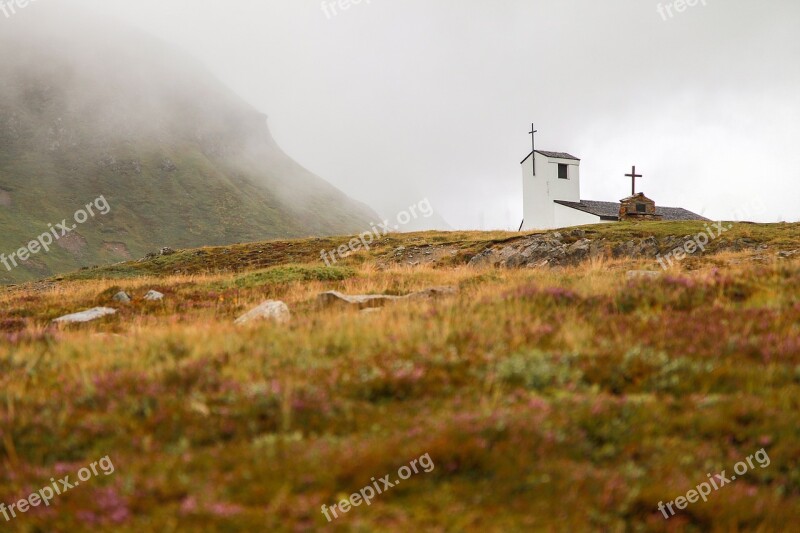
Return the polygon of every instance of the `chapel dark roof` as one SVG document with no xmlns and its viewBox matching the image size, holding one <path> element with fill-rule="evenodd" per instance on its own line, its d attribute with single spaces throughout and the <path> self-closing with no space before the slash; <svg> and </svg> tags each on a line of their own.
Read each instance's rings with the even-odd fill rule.
<svg viewBox="0 0 800 533">
<path fill-rule="evenodd" d="M 536 150 L 536 152 L 543 155 L 547 157 L 554 158 L 571 160 L 580 161 L 580 159 L 567 153 L 563 152 L 554 152 L 550 151 Z M 525 162 L 529 158 L 533 152 L 531 152 L 522 160 L 521 164 Z"/>
</svg>

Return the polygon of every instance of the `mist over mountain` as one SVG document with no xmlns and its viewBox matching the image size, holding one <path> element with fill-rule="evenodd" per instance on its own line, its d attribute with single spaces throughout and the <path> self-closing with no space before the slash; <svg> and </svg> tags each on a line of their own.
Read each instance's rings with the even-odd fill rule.
<svg viewBox="0 0 800 533">
<path fill-rule="evenodd" d="M 47 10 L 20 14 L 0 32 L 0 97 L 0 253 L 10 254 L 94 200 L 103 195 L 111 212 L 94 216 L 58 241 L 50 253 L 39 253 L 12 270 L 0 266 L 0 282 L 20 281 L 91 265 L 139 257 L 162 246 L 181 247 L 224 244 L 273 238 L 360 232 L 379 216 L 298 164 L 282 151 L 270 134 L 266 116 L 239 98 L 187 55 L 146 34 L 71 8 L 49 6 Z"/>
</svg>

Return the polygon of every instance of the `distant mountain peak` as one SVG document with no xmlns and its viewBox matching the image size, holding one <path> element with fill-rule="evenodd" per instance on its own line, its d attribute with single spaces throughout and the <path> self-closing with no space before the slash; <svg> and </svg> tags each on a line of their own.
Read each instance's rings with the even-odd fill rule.
<svg viewBox="0 0 800 533">
<path fill-rule="evenodd" d="M 0 266 L 0 281 L 16 281 L 139 256 L 162 246 L 187 247 L 279 238 L 363 232 L 378 215 L 297 164 L 279 148 L 269 129 L 266 115 L 249 105 L 189 57 L 146 34 L 94 17 L 80 17 L 72 13 L 55 26 L 49 16 L 18 16 L 0 36 L 0 46 L 16 53 L 0 55 L 0 254 L 13 252 L 47 229 L 48 224 L 58 222 L 102 194 L 113 208 L 109 214 L 85 222 L 70 237 L 72 244 L 41 253 L 10 272 Z"/>
</svg>

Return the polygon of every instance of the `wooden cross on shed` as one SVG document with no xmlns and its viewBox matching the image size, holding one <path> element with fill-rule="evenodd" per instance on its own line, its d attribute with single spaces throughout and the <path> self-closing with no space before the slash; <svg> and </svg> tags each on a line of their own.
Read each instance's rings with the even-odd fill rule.
<svg viewBox="0 0 800 533">
<path fill-rule="evenodd" d="M 634 165 L 630 174 L 627 174 L 624 176 L 632 178 L 632 196 L 636 194 L 635 188 L 636 178 L 639 177 L 643 177 L 643 175 L 639 174 L 636 173 L 636 169 L 635 165 Z"/>
</svg>

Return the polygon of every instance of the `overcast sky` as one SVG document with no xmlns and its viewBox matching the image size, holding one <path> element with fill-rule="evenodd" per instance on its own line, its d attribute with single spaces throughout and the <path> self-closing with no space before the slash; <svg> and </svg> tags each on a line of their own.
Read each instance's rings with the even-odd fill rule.
<svg viewBox="0 0 800 533">
<path fill-rule="evenodd" d="M 438 214 L 456 228 L 517 228 L 522 216 L 520 161 L 530 152 L 529 123 L 536 122 L 538 149 L 569 152 L 581 159 L 582 199 L 617 201 L 628 194 L 631 182 L 623 176 L 633 163 L 644 175 L 640 189 L 660 205 L 684 207 L 713 218 L 736 218 L 740 212 L 757 221 L 800 220 L 800 1 L 702 0 L 678 13 L 672 0 L 504 0 L 494 3 L 469 0 L 365 0 L 344 10 L 335 2 L 300 0 L 80 0 L 93 9 L 143 29 L 190 52 L 236 92 L 268 116 L 276 140 L 298 162 L 387 217 L 427 196 Z M 27 10 L 46 10 L 49 0 L 39 0 Z"/>
</svg>

